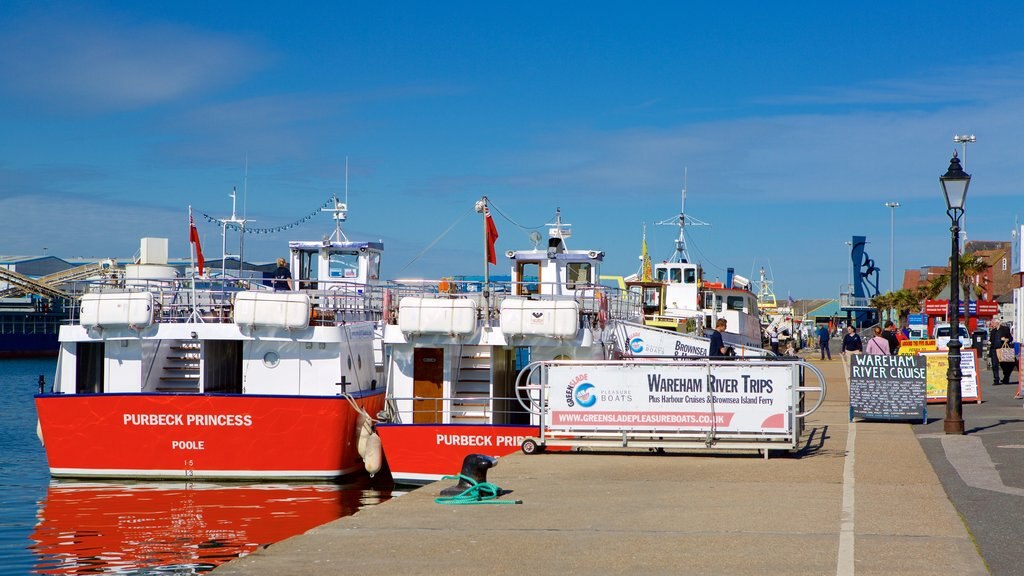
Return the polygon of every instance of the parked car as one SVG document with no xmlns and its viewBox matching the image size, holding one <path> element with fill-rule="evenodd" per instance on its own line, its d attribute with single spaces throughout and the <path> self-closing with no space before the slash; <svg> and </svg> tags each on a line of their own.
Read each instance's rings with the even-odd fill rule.
<svg viewBox="0 0 1024 576">
<path fill-rule="evenodd" d="M 937 323 L 934 328 L 933 337 L 936 341 L 937 350 L 947 350 L 951 334 L 951 328 L 949 323 Z M 959 327 L 959 340 L 964 348 L 972 348 L 973 342 L 965 326 L 961 324 Z"/>
</svg>

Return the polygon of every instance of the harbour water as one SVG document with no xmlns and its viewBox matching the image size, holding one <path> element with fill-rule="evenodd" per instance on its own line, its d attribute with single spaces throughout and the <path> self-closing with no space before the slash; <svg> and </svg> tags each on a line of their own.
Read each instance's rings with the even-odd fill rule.
<svg viewBox="0 0 1024 576">
<path fill-rule="evenodd" d="M 223 562 L 392 497 L 389 486 L 371 486 L 366 480 L 346 485 L 324 484 L 225 484 L 172 482 L 86 482 L 50 480 L 44 450 L 37 437 L 33 394 L 38 391 L 38 376 L 43 375 L 49 384 L 55 370 L 55 360 L 0 360 L 0 410 L 4 425 L 0 427 L 0 574 L 193 574 L 207 572 Z"/>
</svg>

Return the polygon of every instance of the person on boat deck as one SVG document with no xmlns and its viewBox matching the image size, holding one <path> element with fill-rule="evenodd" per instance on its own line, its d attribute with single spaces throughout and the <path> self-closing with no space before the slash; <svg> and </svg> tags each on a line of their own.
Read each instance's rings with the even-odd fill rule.
<svg viewBox="0 0 1024 576">
<path fill-rule="evenodd" d="M 284 258 L 277 258 L 277 264 L 278 266 L 273 275 L 274 280 L 273 284 L 275 291 L 289 290 L 293 289 L 291 273 L 287 267 L 287 264 Z"/>
<path fill-rule="evenodd" d="M 829 361 L 831 359 L 830 342 L 831 332 L 825 324 L 820 324 L 816 334 L 818 338 L 819 349 L 821 355 L 820 359 L 824 360 L 827 355 Z"/>
<path fill-rule="evenodd" d="M 889 341 L 883 336 L 883 331 L 880 327 L 876 326 L 873 328 L 874 336 L 864 345 L 864 353 L 870 355 L 890 355 Z"/>
<path fill-rule="evenodd" d="M 709 358 L 718 358 L 727 356 L 727 351 L 724 342 L 722 334 L 725 330 L 728 322 L 723 318 L 718 318 L 715 329 L 710 335 Z"/>
</svg>

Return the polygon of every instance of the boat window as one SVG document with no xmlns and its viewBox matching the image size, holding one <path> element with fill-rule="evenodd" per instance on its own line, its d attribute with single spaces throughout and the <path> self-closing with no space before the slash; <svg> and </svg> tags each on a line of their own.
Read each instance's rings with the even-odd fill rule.
<svg viewBox="0 0 1024 576">
<path fill-rule="evenodd" d="M 655 277 L 657 281 L 664 282 L 667 280 L 667 270 L 664 268 L 658 268 L 655 272 Z"/>
<path fill-rule="evenodd" d="M 726 305 L 729 310 L 744 310 L 744 296 L 729 296 L 727 298 Z"/>
<path fill-rule="evenodd" d="M 540 277 L 540 262 L 535 262 L 526 261 L 517 263 L 517 295 L 529 295 L 539 293 L 540 289 L 539 283 Z"/>
<path fill-rule="evenodd" d="M 301 289 L 315 289 L 315 283 L 301 282 L 307 280 L 315 281 L 318 277 L 318 256 L 319 252 L 315 251 L 299 251 L 299 268 L 297 277 L 300 281 L 298 287 Z"/>
<path fill-rule="evenodd" d="M 591 263 L 586 262 L 582 263 L 569 263 L 566 268 L 566 273 L 567 289 L 575 289 L 577 283 L 585 285 L 590 283 L 591 271 Z"/>
<path fill-rule="evenodd" d="M 354 279 L 358 277 L 358 252 L 352 251 L 346 252 L 334 252 L 330 254 L 329 269 L 329 274 L 331 278 L 339 278 Z"/>
<path fill-rule="evenodd" d="M 692 268 L 688 268 L 684 270 L 684 283 L 688 284 L 692 284 L 696 283 L 696 270 Z"/>
<path fill-rule="evenodd" d="M 381 255 L 376 252 L 371 252 L 368 259 L 368 279 L 374 280 L 379 278 L 380 261 Z"/>
<path fill-rule="evenodd" d="M 682 279 L 682 270 L 678 268 L 672 268 L 671 271 L 671 283 L 680 283 Z"/>
<path fill-rule="evenodd" d="M 660 305 L 660 287 L 644 287 L 643 304 L 645 312 L 658 310 Z"/>
</svg>

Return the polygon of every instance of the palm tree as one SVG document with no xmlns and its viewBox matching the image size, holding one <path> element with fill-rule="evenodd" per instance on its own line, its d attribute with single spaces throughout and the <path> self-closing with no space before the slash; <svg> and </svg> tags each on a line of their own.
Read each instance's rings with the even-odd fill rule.
<svg viewBox="0 0 1024 576">
<path fill-rule="evenodd" d="M 879 311 L 879 317 L 881 317 L 883 311 L 892 309 L 895 303 L 894 293 L 878 294 L 870 300 L 870 305 Z"/>
<path fill-rule="evenodd" d="M 919 300 L 932 300 L 936 298 L 949 283 L 949 275 L 947 273 L 934 277 L 925 284 L 921 285 L 916 288 L 916 295 Z"/>
<path fill-rule="evenodd" d="M 982 258 L 974 254 L 965 254 L 960 256 L 959 267 L 959 281 L 963 291 L 963 295 L 967 296 L 971 293 L 975 278 L 987 271 L 991 266 Z M 974 291 L 978 298 L 983 292 L 983 287 L 979 284 Z"/>
<path fill-rule="evenodd" d="M 897 311 L 897 316 L 901 325 L 905 324 L 909 314 L 920 312 L 922 304 L 922 298 L 919 297 L 916 291 L 905 289 L 901 289 L 893 294 L 893 306 Z"/>
</svg>

